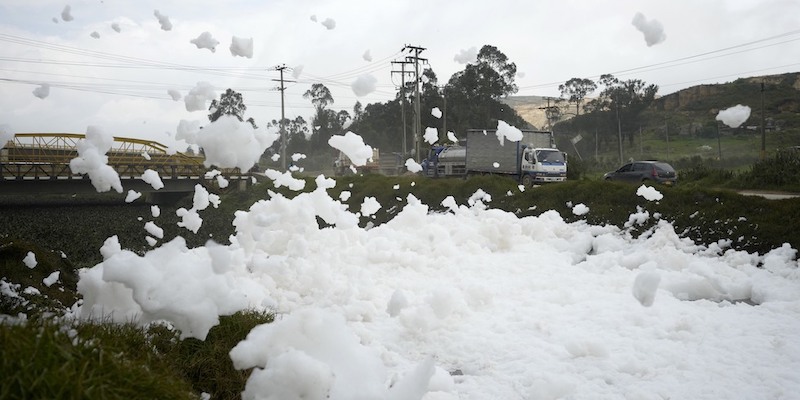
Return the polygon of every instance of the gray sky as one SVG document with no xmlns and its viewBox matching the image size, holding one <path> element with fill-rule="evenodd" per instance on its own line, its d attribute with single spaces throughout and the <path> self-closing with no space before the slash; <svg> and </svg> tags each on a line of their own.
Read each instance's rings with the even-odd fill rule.
<svg viewBox="0 0 800 400">
<path fill-rule="evenodd" d="M 314 83 L 323 83 L 332 90 L 335 102 L 331 108 L 351 111 L 356 100 L 364 104 L 392 99 L 401 80 L 391 73 L 391 60 L 401 60 L 409 54 L 400 51 L 406 44 L 427 48 L 419 56 L 426 58 L 442 84 L 466 65 L 456 60 L 488 44 L 495 46 L 517 64 L 519 95 L 558 96 L 558 85 L 573 77 L 594 79 L 607 72 L 623 79 L 638 79 L 658 85 L 660 96 L 694 85 L 727 82 L 744 77 L 800 71 L 800 29 L 797 24 L 800 2 L 795 0 L 667 0 L 479 1 L 443 2 L 422 0 L 274 1 L 152 1 L 94 0 L 90 1 L 4 0 L 0 6 L 0 122 L 17 132 L 85 132 L 88 125 L 97 125 L 119 136 L 140 136 L 167 141 L 181 119 L 208 121 L 204 111 L 188 112 L 183 100 L 173 101 L 166 91 L 173 88 L 184 96 L 201 81 L 211 83 L 218 95 L 229 87 L 242 93 L 248 108 L 247 114 L 261 125 L 280 116 L 280 91 L 276 91 L 278 72 L 268 70 L 278 64 L 303 68 L 297 79 L 287 70 L 286 103 L 286 117 L 311 117 L 312 105 L 301 96 Z M 229 49 L 233 36 L 253 39 L 252 57 L 233 56 Z M 374 92 L 358 97 L 350 84 L 367 73 L 377 80 Z M 214 52 L 189 42 L 207 31 L 219 42 Z M 153 11 L 167 17 L 173 28 L 164 31 Z M 69 9 L 66 22 L 61 14 L 69 4 Z M 39 85 L 49 84 L 49 93 Z"/>
</svg>

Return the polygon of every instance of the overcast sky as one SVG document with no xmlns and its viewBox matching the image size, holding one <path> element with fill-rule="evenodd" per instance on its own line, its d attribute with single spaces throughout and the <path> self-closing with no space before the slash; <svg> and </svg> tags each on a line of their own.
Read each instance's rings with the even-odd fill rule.
<svg viewBox="0 0 800 400">
<path fill-rule="evenodd" d="M 286 105 L 286 116 L 310 118 L 313 106 L 301 96 L 314 83 L 322 83 L 332 90 L 335 102 L 331 108 L 351 111 L 356 100 L 365 104 L 393 99 L 401 77 L 392 73 L 392 60 L 403 60 L 408 54 L 401 51 L 406 44 L 425 48 L 422 54 L 443 84 L 484 44 L 494 45 L 518 66 L 518 95 L 558 96 L 558 85 L 573 77 L 593 78 L 608 72 L 622 79 L 639 79 L 658 85 L 661 96 L 693 85 L 733 81 L 737 78 L 799 71 L 800 63 L 799 2 L 795 0 L 549 1 L 464 1 L 458 2 L 349 0 L 345 1 L 210 1 L 148 1 L 94 0 L 90 1 L 4 0 L 0 6 L 0 123 L 17 132 L 85 132 L 88 125 L 98 125 L 118 136 L 142 136 L 165 140 L 182 119 L 207 121 L 206 111 L 189 112 L 183 99 L 173 101 L 169 89 L 186 96 L 199 82 L 209 82 L 219 94 L 229 87 L 242 93 L 250 116 L 260 125 L 280 117 L 280 92 L 275 90 L 279 73 L 269 68 L 282 64 L 298 70 L 287 70 Z M 359 97 L 351 86 L 363 74 L 376 79 L 375 89 L 359 87 Z M 252 56 L 246 49 L 231 51 L 232 38 L 252 39 Z M 200 38 L 205 31 L 218 43 L 213 53 Z"/>
</svg>

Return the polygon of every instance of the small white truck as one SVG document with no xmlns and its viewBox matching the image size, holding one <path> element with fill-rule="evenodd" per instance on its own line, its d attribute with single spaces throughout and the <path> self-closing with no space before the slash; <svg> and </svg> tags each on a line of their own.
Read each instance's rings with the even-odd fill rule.
<svg viewBox="0 0 800 400">
<path fill-rule="evenodd" d="M 566 180 L 567 166 L 566 155 L 556 148 L 552 132 L 544 131 L 522 130 L 523 138 L 519 141 L 509 141 L 503 137 L 501 142 L 494 130 L 484 130 L 472 129 L 467 131 L 466 145 L 440 146 L 432 147 L 427 158 L 423 163 L 424 174 L 430 177 L 446 177 L 485 174 L 496 174 L 512 176 L 527 187 L 536 183 L 559 182 Z"/>
<path fill-rule="evenodd" d="M 556 182 L 566 181 L 567 171 L 566 154 L 556 148 L 553 133 L 548 131 L 521 130 L 523 138 L 518 141 L 510 141 L 503 137 L 499 140 L 495 130 L 484 130 L 472 129 L 467 132 L 465 159 L 465 169 L 468 174 L 500 174 L 513 176 L 526 187 L 535 183 Z"/>
</svg>

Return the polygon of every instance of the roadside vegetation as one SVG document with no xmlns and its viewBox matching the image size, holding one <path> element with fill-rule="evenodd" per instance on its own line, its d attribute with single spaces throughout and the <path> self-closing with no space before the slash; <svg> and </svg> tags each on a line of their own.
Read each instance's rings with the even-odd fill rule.
<svg viewBox="0 0 800 400">
<path fill-rule="evenodd" d="M 161 207 L 161 216 L 153 219 L 149 204 L 128 204 L 110 196 L 100 195 L 63 199 L 42 197 L 36 205 L 28 199 L 6 200 L 0 206 L 0 268 L 3 288 L 0 300 L 0 348 L 4 348 L 0 368 L 0 398 L 18 399 L 29 398 L 199 398 L 205 393 L 216 399 L 238 399 L 250 372 L 234 370 L 227 352 L 257 325 L 271 322 L 275 315 L 251 310 L 222 318 L 219 326 L 213 327 L 205 341 L 179 338 L 179 333 L 164 324 L 145 327 L 96 321 L 77 323 L 62 317 L 67 309 L 81 298 L 77 291 L 78 268 L 90 267 L 101 261 L 98 249 L 109 235 L 117 234 L 123 247 L 142 253 L 151 247 L 145 242 L 144 222 L 153 220 L 166 231 L 164 241 L 182 235 L 191 246 L 203 245 L 209 238 L 225 244 L 234 230 L 231 224 L 235 210 L 246 210 L 255 202 L 267 198 L 270 190 L 292 197 L 298 194 L 264 180 L 245 191 L 223 194 L 220 208 L 202 211 L 203 226 L 197 235 L 176 226 L 175 209 L 191 206 L 191 196 Z M 592 224 L 610 224 L 629 231 L 633 237 L 646 233 L 661 220 L 670 221 L 678 233 L 701 244 L 762 254 L 786 243 L 800 249 L 800 233 L 785 221 L 800 220 L 800 199 L 773 200 L 737 194 L 740 187 L 797 191 L 800 178 L 796 154 L 782 153 L 737 172 L 700 164 L 680 170 L 680 183 L 674 187 L 657 187 L 665 197 L 654 203 L 634 194 L 638 186 L 599 180 L 586 173 L 568 182 L 521 189 L 516 181 L 496 176 L 478 176 L 465 179 L 431 179 L 415 175 L 391 176 L 373 175 L 339 177 L 329 194 L 336 199 L 345 190 L 352 194 L 345 203 L 356 212 L 366 197 L 373 197 L 383 206 L 373 217 L 362 217 L 361 226 L 383 224 L 400 212 L 411 194 L 429 206 L 431 212 L 447 212 L 441 203 L 448 195 L 464 206 L 475 192 L 482 189 L 492 197 L 487 206 L 527 217 L 555 209 L 566 222 L 585 221 Z M 645 210 L 652 216 L 646 223 L 625 228 L 630 214 Z M 36 254 L 38 266 L 29 269 L 22 260 L 30 250 Z M 47 287 L 42 281 L 56 270 L 60 272 L 58 283 Z M 572 206 L 582 203 L 590 209 L 587 215 L 572 214 Z M 315 189 L 314 176 L 306 176 L 306 191 Z"/>
<path fill-rule="evenodd" d="M 559 87 L 563 97 L 546 110 L 548 124 L 537 128 L 553 130 L 560 149 L 569 153 L 568 182 L 521 189 L 516 181 L 494 175 L 434 180 L 412 174 L 392 177 L 377 175 L 339 177 L 329 194 L 336 199 L 345 190 L 351 193 L 345 204 L 356 213 L 366 197 L 374 197 L 382 206 L 378 212 L 361 220 L 361 227 L 384 224 L 401 211 L 412 194 L 435 212 L 447 212 L 441 201 L 450 196 L 462 206 L 480 189 L 492 197 L 486 206 L 511 212 L 522 218 L 555 211 L 567 222 L 613 225 L 635 237 L 648 234 L 661 221 L 669 221 L 680 236 L 722 251 L 739 250 L 762 254 L 786 244 L 800 250 L 800 234 L 790 222 L 800 220 L 800 199 L 773 200 L 737 194 L 744 189 L 800 192 L 800 157 L 790 147 L 800 144 L 797 90 L 798 73 L 755 79 L 740 79 L 727 85 L 657 97 L 658 87 L 637 79 L 623 80 L 603 74 L 598 81 L 574 78 Z M 224 193 L 220 207 L 202 210 L 203 225 L 196 234 L 177 226 L 176 209 L 193 205 L 191 196 L 160 206 L 160 217 L 153 217 L 151 205 L 138 202 L 128 204 L 116 193 L 71 196 L 0 197 L 0 377 L 0 399 L 58 398 L 159 399 L 238 399 L 251 371 L 235 371 L 227 353 L 256 325 L 273 322 L 274 314 L 250 310 L 221 318 L 205 340 L 179 339 L 180 333 L 165 325 L 140 326 L 97 321 L 77 323 L 65 317 L 70 307 L 81 299 L 77 289 L 79 270 L 101 263 L 100 247 L 109 236 L 116 235 L 122 247 L 143 254 L 150 249 L 144 225 L 151 220 L 164 230 L 163 243 L 181 235 L 192 248 L 211 240 L 229 245 L 235 210 L 245 210 L 274 191 L 290 197 L 298 194 L 263 181 L 242 192 Z M 484 45 L 473 62 L 441 84 L 432 69 L 426 69 L 419 99 L 422 110 L 447 110 L 442 119 L 427 111 L 421 114 L 421 127 L 443 127 L 439 137 L 471 128 L 493 128 L 501 120 L 521 128 L 534 128 L 500 100 L 517 92 L 515 64 L 495 46 Z M 315 108 L 310 122 L 298 117 L 281 121 L 288 134 L 288 154 L 306 154 L 306 191 L 315 189 L 314 179 L 319 172 L 330 176 L 331 160 L 337 155 L 327 143 L 331 136 L 349 128 L 389 157 L 424 143 L 400 142 L 405 136 L 403 111 L 409 100 L 401 92 L 394 100 L 366 105 L 356 103 L 352 110 L 334 110 L 331 92 L 318 82 L 303 95 Z M 636 195 L 637 186 L 602 181 L 602 173 L 617 169 L 627 159 L 657 159 L 671 163 L 679 173 L 679 185 L 658 188 L 665 198 L 654 202 Z M 718 111 L 737 104 L 764 105 L 758 112 L 767 115 L 766 158 L 759 157 L 760 135 L 755 135 L 756 117 L 739 128 L 722 128 L 714 118 Z M 229 88 L 210 108 L 209 121 L 228 113 L 243 121 L 247 109 L 240 94 Z M 277 167 L 271 156 L 279 152 L 277 141 L 266 153 L 260 167 Z M 651 216 L 645 223 L 629 223 L 630 214 L 646 212 Z M 590 209 L 586 215 L 575 215 L 571 209 L 581 203 Z M 32 251 L 38 264 L 32 269 L 23 261 Z M 44 284 L 57 272 L 56 284 Z M 271 120 L 265 126 L 277 127 L 280 121 Z"/>
</svg>

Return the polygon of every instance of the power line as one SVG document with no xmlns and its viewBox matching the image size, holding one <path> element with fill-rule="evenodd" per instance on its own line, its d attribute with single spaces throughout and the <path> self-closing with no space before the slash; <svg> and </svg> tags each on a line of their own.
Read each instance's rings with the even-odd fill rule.
<svg viewBox="0 0 800 400">
<path fill-rule="evenodd" d="M 239 79 L 264 80 L 263 75 L 247 71 L 263 71 L 263 67 L 217 67 L 184 65 L 77 48 L 68 46 L 49 43 L 8 34 L 0 34 L 0 41 L 102 60 L 110 62 L 99 62 L 11 57 L 0 57 L 0 61 L 34 64 L 60 65 L 93 68 L 155 69 L 193 72 Z M 53 87 L 89 92 L 166 100 L 171 98 L 164 93 L 155 96 L 154 91 L 162 91 L 167 88 L 187 90 L 191 86 L 154 82 L 105 78 L 83 75 L 58 74 L 46 72 L 24 71 L 6 68 L 1 70 L 22 73 L 92 80 L 101 82 L 82 82 L 58 81 L 44 82 L 40 79 L 21 79 L 3 78 L 0 82 L 9 83 L 35 85 L 46 83 Z M 676 59 L 612 72 L 615 76 L 640 72 L 646 72 L 700 62 L 794 42 L 800 39 L 791 37 L 800 34 L 800 29 L 769 37 Z M 390 68 L 390 64 L 383 62 L 405 51 L 425 50 L 414 46 L 406 46 L 399 52 L 366 65 L 323 77 L 306 74 L 315 80 L 301 79 L 294 83 L 310 84 L 319 82 L 334 87 L 349 88 L 351 83 L 342 81 L 361 74 L 372 73 Z M 526 90 L 556 86 L 564 82 L 551 82 L 520 87 L 520 90 Z M 270 89 L 262 86 L 244 86 L 236 89 L 241 92 L 262 92 Z M 390 97 L 396 95 L 395 91 L 375 90 L 374 95 Z M 755 72 L 797 65 L 787 65 L 771 67 L 749 72 Z M 342 95 L 345 100 L 357 100 L 357 97 Z M 695 82 L 720 77 L 710 77 L 692 81 Z M 306 105 L 289 105 L 295 107 L 312 108 Z M 381 88 L 395 87 L 387 84 L 377 86 Z M 668 86 L 692 82 L 683 82 L 663 85 Z M 297 85 L 287 85 L 283 90 L 290 89 Z M 782 38 L 788 38 L 779 42 L 767 43 Z M 119 82 L 124 84 L 116 85 L 108 82 Z M 428 61 L 418 57 L 418 52 L 416 56 L 419 61 Z M 266 107 L 274 107 L 270 105 L 256 105 Z M 723 77 L 736 76 L 732 74 Z"/>
<path fill-rule="evenodd" d="M 785 33 L 741 44 L 689 56 L 672 60 L 624 70 L 614 72 L 611 74 L 620 74 L 637 70 L 679 62 L 718 53 L 751 45 L 783 37 L 790 36 L 800 33 L 800 30 L 796 30 Z M 758 49 L 775 45 L 775 43 L 763 46 L 757 47 L 746 51 Z M 717 57 L 707 58 L 706 60 L 739 53 L 740 52 L 735 53 L 725 54 Z M 789 41 L 783 42 L 778 44 L 794 41 L 800 39 L 794 39 Z"/>
<path fill-rule="evenodd" d="M 789 64 L 766 68 L 760 69 L 741 72 L 734 74 L 730 74 L 711 77 L 696 80 L 667 84 L 659 85 L 662 86 L 670 86 L 681 85 L 700 82 L 711 79 L 716 79 L 734 77 L 739 77 L 744 74 L 749 74 L 762 72 L 770 70 L 796 66 L 800 66 L 800 62 L 798 63 Z"/>
<path fill-rule="evenodd" d="M 359 67 L 353 69 L 330 75 L 324 76 L 317 76 L 310 74 L 306 74 L 317 80 L 324 80 L 339 81 L 339 80 L 352 78 L 363 74 L 375 72 L 387 68 L 386 61 L 396 57 L 401 52 L 396 52 L 396 53 L 373 62 L 365 66 Z"/>
<path fill-rule="evenodd" d="M 781 38 L 800 34 L 800 29 L 753 41 L 693 55 L 671 60 L 615 71 L 607 72 L 612 75 L 625 75 L 634 72 L 648 72 L 660 69 L 669 68 L 696 62 L 706 61 L 714 59 L 747 52 L 800 40 L 800 38 L 792 39 L 776 43 L 772 43 L 743 50 L 736 52 L 714 55 L 716 56 L 702 58 L 698 60 L 692 60 L 694 59 L 731 50 L 745 47 Z M 563 84 L 563 80 L 558 82 L 550 82 L 519 87 L 520 90 L 554 87 Z M 586 77 L 590 79 L 598 78 L 603 74 L 597 74 Z M 686 60 L 687 62 L 679 63 Z"/>
</svg>

